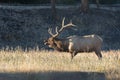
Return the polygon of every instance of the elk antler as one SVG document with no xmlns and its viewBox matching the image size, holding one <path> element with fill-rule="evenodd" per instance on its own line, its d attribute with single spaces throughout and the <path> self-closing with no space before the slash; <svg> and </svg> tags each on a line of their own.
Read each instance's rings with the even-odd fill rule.
<svg viewBox="0 0 120 80">
<path fill-rule="evenodd" d="M 56 34 L 54 34 L 52 33 L 52 29 L 50 28 L 48 29 L 48 33 L 53 37 L 57 37 L 60 33 L 60 31 L 61 33 L 63 29 L 67 27 L 75 26 L 77 25 L 72 24 L 72 21 L 70 21 L 70 23 L 65 25 L 64 23 L 65 19 L 65 16 L 62 21 L 62 26 L 59 30 L 58 32 L 58 27 L 56 27 Z"/>
</svg>

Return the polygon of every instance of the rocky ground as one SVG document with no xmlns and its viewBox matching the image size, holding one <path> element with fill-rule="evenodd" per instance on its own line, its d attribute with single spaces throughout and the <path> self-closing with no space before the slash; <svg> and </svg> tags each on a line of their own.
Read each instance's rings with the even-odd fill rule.
<svg viewBox="0 0 120 80">
<path fill-rule="evenodd" d="M 72 35 L 81 35 L 79 36 L 90 34 L 97 34 L 101 36 L 103 38 L 104 42 L 103 49 L 120 49 L 120 11 L 117 6 L 116 9 L 110 8 L 105 8 L 104 10 L 103 6 L 101 9 L 91 8 L 90 9 L 89 13 L 85 14 L 83 14 L 79 13 L 79 11 L 77 7 L 68 7 L 64 9 L 65 8 L 58 8 L 57 11 L 58 15 L 58 19 L 55 23 L 52 19 L 51 16 L 51 11 L 49 7 L 48 8 L 46 7 L 42 8 L 38 7 L 36 8 L 32 7 L 12 6 L 6 6 L 0 5 L 0 48 L 3 49 L 10 47 L 8 48 L 14 49 L 19 46 L 20 47 L 23 49 L 34 48 L 38 47 L 41 49 L 46 49 L 47 47 L 43 44 L 43 40 L 48 38 L 50 36 L 47 31 L 48 29 L 48 28 L 52 27 L 53 29 L 57 26 L 61 27 L 61 22 L 63 17 L 66 17 L 65 23 L 67 24 L 71 19 L 73 23 L 77 25 L 77 27 L 74 27 L 64 30 L 59 37 L 66 37 Z"/>
</svg>

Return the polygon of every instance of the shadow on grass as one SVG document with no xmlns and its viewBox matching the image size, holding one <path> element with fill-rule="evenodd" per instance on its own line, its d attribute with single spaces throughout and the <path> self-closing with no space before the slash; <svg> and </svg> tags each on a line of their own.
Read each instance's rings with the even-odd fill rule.
<svg viewBox="0 0 120 80">
<path fill-rule="evenodd" d="M 0 73 L 0 80 L 107 80 L 105 78 L 105 74 L 104 73 L 94 72 L 70 72 L 60 71 L 62 72 L 58 71 L 53 71 L 49 72 L 29 72 L 21 73 L 23 72 L 13 73 Z"/>
</svg>

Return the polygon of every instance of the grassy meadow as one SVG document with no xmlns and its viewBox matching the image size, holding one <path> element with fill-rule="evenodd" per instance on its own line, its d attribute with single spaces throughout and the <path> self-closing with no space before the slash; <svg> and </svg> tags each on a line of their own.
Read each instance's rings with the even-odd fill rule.
<svg viewBox="0 0 120 80">
<path fill-rule="evenodd" d="M 57 74 L 53 72 L 64 72 L 62 73 L 69 72 L 84 72 L 88 73 L 91 72 L 98 73 L 102 73 L 104 74 L 106 79 L 104 80 L 120 80 L 120 50 L 102 51 L 103 58 L 102 60 L 98 60 L 98 59 L 94 52 L 92 53 L 80 53 L 76 56 L 75 56 L 73 60 L 71 62 L 71 57 L 69 53 L 62 53 L 54 51 L 49 51 L 41 50 L 43 51 L 36 50 L 24 51 L 20 49 L 16 49 L 18 50 L 0 50 L 0 80 L 8 80 L 9 77 L 9 80 L 17 80 L 17 78 L 18 76 L 20 80 L 54 80 L 52 79 L 47 78 L 50 77 L 50 73 L 54 73 L 55 76 Z M 58 79 L 53 79 L 56 80 L 60 80 Z M 92 80 L 97 80 L 95 79 L 91 79 Z M 3 75 L 5 76 L 1 76 L 1 74 Z M 68 80 L 70 79 L 66 79 L 64 80 Z M 85 80 L 89 80 L 89 79 L 85 79 Z"/>
</svg>

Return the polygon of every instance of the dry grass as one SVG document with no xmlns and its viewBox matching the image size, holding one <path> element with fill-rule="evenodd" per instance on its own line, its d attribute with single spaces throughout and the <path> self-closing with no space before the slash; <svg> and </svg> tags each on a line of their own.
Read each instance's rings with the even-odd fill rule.
<svg viewBox="0 0 120 80">
<path fill-rule="evenodd" d="M 98 60 L 97 56 L 93 53 L 86 53 L 78 54 L 78 55 L 74 57 L 73 61 L 70 60 L 70 54 L 66 53 L 62 53 L 49 51 L 38 51 L 32 50 L 28 52 L 27 51 L 25 52 L 20 49 L 18 49 L 14 51 L 12 50 L 0 50 L 0 73 L 14 73 L 18 72 L 27 73 L 33 72 L 37 73 L 38 72 L 46 72 L 57 71 L 66 72 L 64 71 L 71 72 L 90 72 L 96 72 L 105 73 L 106 79 L 109 80 L 118 80 L 120 79 L 119 74 L 120 76 L 120 50 L 116 50 L 106 51 L 107 52 L 103 51 L 102 50 L 103 58 L 102 60 Z"/>
</svg>

